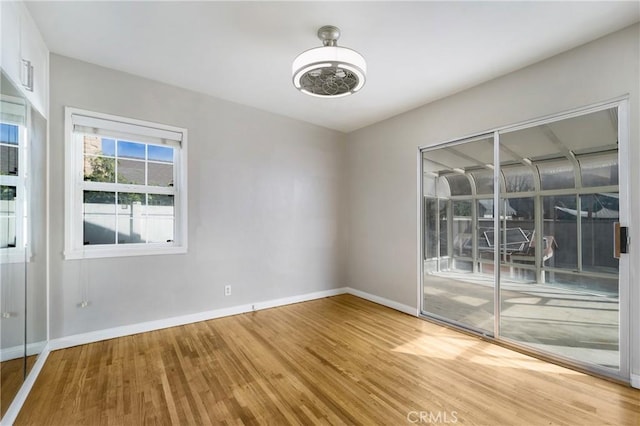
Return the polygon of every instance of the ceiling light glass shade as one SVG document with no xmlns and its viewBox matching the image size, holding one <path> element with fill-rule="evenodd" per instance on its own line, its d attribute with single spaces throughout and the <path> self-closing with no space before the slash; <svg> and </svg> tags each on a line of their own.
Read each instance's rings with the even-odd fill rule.
<svg viewBox="0 0 640 426">
<path fill-rule="evenodd" d="M 327 26 L 319 29 L 319 37 L 324 40 L 325 46 L 307 50 L 296 57 L 292 65 L 293 83 L 296 88 L 302 92 L 313 96 L 324 97 L 340 97 L 349 95 L 358 91 L 363 87 L 366 79 L 366 63 L 362 55 L 352 49 L 336 46 L 335 41 L 339 35 L 338 28 Z M 334 31 L 329 34 L 328 30 Z"/>
</svg>

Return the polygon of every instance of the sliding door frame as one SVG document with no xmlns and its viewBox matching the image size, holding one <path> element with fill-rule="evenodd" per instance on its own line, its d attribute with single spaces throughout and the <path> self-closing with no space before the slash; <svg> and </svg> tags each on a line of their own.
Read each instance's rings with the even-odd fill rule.
<svg viewBox="0 0 640 426">
<path fill-rule="evenodd" d="M 631 341 L 630 318 L 631 311 L 630 288 L 630 260 L 635 252 L 633 246 L 629 245 L 629 252 L 620 256 L 618 276 L 619 340 L 619 356 L 620 364 L 617 370 L 543 351 L 515 340 L 504 337 L 500 334 L 501 311 L 500 282 L 500 243 L 494 244 L 494 330 L 490 335 L 484 331 L 426 312 L 424 292 L 424 268 L 425 226 L 423 153 L 466 143 L 485 138 L 493 137 L 494 187 L 493 199 L 494 207 L 494 241 L 499 243 L 500 221 L 500 201 L 504 199 L 501 194 L 500 139 L 501 135 L 596 112 L 616 108 L 618 115 L 617 129 L 618 133 L 618 161 L 619 221 L 621 226 L 630 226 L 630 140 L 629 95 L 615 99 L 498 128 L 432 145 L 418 147 L 418 284 L 419 316 L 426 319 L 453 325 L 466 331 L 481 335 L 494 341 L 505 344 L 523 352 L 532 354 L 546 360 L 575 368 L 580 370 L 621 380 L 628 383 L 630 379 L 630 345 Z M 534 199 L 540 198 L 540 188 L 533 192 Z M 583 188 L 575 188 L 574 193 L 581 193 Z M 475 205 L 477 198 L 474 194 L 471 198 Z M 537 210 L 540 201 L 535 201 Z M 537 216 L 536 222 L 543 220 Z"/>
</svg>

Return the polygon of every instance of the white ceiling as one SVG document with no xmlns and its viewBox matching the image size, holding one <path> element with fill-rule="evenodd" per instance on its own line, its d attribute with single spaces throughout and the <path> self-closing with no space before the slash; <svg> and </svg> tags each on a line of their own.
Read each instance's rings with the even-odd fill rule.
<svg viewBox="0 0 640 426">
<path fill-rule="evenodd" d="M 28 7 L 52 52 L 160 81 L 337 130 L 348 132 L 398 114 L 539 61 L 640 21 L 640 2 L 483 2 L 340 2 L 336 1 L 314 2 L 63 2 L 27 2 Z M 338 99 L 318 99 L 299 93 L 291 84 L 291 63 L 301 51 L 322 45 L 316 36 L 317 28 L 328 24 L 338 26 L 343 32 L 338 44 L 359 51 L 367 60 L 368 72 L 366 86 L 356 95 Z"/>
</svg>

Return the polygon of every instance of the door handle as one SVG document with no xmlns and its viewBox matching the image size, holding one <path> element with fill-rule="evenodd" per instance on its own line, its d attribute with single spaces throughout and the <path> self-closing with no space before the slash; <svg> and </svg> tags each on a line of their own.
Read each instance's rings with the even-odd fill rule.
<svg viewBox="0 0 640 426">
<path fill-rule="evenodd" d="M 628 231 L 628 227 L 624 226 L 621 226 L 619 222 L 614 222 L 614 253 L 613 257 L 619 259 L 621 254 L 625 254 L 628 253 L 629 238 Z"/>
</svg>

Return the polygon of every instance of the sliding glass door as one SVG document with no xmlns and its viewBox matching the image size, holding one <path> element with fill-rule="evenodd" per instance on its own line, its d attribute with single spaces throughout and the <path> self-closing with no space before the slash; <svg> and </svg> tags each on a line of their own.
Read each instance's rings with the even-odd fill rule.
<svg viewBox="0 0 640 426">
<path fill-rule="evenodd" d="M 424 190 L 424 275 L 424 310 L 434 316 L 486 334 L 493 335 L 494 325 L 494 252 L 491 247 L 493 225 L 490 216 L 492 207 L 493 179 L 493 136 L 485 136 L 423 154 Z"/>
<path fill-rule="evenodd" d="M 618 145 L 618 127 L 615 108 L 501 134 L 500 139 L 500 161 L 504 172 L 511 167 L 522 168 L 523 159 L 540 158 L 526 166 L 535 177 L 534 191 L 523 192 L 517 184 L 518 174 L 513 172 L 505 178 L 511 191 L 500 196 L 513 207 L 507 226 L 511 229 L 522 229 L 529 238 L 520 247 L 508 249 L 501 261 L 500 310 L 500 336 L 552 354 L 584 363 L 616 370 L 620 369 L 620 322 L 619 261 L 614 254 L 614 224 L 620 221 Z"/>
<path fill-rule="evenodd" d="M 625 273 L 620 274 L 625 243 L 618 230 L 620 222 L 626 223 L 626 188 L 619 169 L 618 105 L 494 133 L 422 151 L 423 240 L 422 311 L 426 315 L 615 377 L 628 375 L 627 364 L 626 313 L 621 295 L 626 294 Z"/>
</svg>

